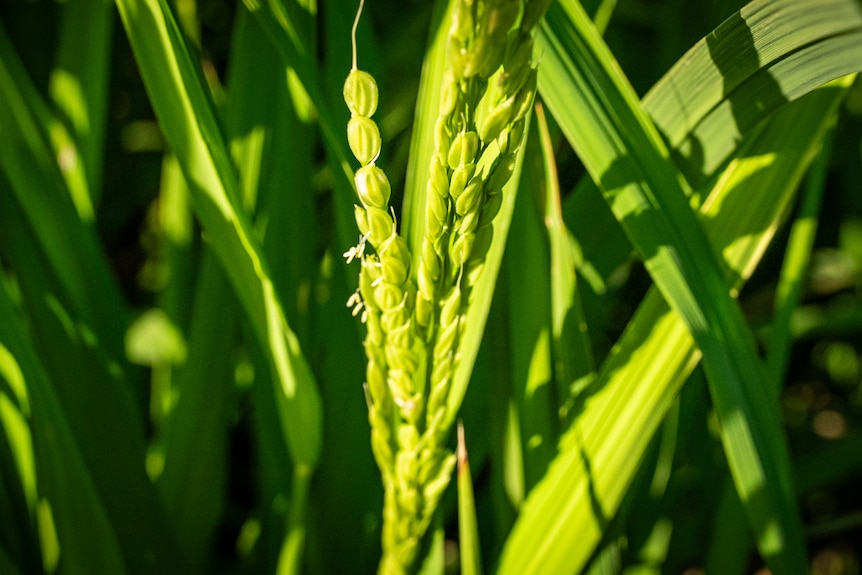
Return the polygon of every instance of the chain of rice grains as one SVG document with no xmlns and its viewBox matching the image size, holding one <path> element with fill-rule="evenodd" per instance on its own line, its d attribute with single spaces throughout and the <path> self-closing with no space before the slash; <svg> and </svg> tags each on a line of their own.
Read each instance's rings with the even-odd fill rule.
<svg viewBox="0 0 862 575">
<path fill-rule="evenodd" d="M 361 242 L 345 254 L 349 264 L 354 258 L 361 262 L 359 289 L 347 302 L 368 326 L 364 346 L 367 355 L 366 390 L 373 451 L 385 485 L 382 573 L 409 573 L 414 569 L 419 545 L 453 470 L 456 458 L 446 447 L 448 393 L 459 357 L 458 350 L 470 293 L 481 271 L 492 237 L 491 222 L 502 205 L 502 189 L 511 176 L 524 130 L 525 117 L 534 100 L 537 72 L 532 65 L 532 32 L 551 0 L 455 0 L 447 48 L 447 61 L 426 196 L 425 229 L 418 269 L 411 269 L 411 254 L 389 207 L 390 183 L 376 162 L 381 146 L 380 132 L 371 117 L 377 108 L 378 94 L 375 78 L 356 67 L 355 33 L 363 0 L 353 26 L 353 65 L 344 86 L 344 97 L 351 114 L 347 141 L 360 166 L 354 177 L 361 205 L 354 207 Z"/>
</svg>

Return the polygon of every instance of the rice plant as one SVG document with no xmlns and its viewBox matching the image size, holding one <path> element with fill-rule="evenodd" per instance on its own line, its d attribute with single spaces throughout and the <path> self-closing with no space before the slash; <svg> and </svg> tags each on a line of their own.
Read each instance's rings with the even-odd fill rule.
<svg viewBox="0 0 862 575">
<path fill-rule="evenodd" d="M 669 0 L 446 0 L 394 3 L 381 0 L 106 1 L 13 1 L 0 5 L 0 573 L 752 573 L 859 573 L 861 555 L 859 510 L 860 330 L 860 90 L 854 76 L 862 66 L 862 8 L 857 0 L 706 0 L 690 5 Z"/>
</svg>

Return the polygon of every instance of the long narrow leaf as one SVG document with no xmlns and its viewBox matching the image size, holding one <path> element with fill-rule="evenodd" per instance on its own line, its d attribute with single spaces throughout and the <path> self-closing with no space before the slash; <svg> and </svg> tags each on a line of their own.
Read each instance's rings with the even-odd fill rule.
<svg viewBox="0 0 862 575">
<path fill-rule="evenodd" d="M 281 388 L 277 396 L 282 414 L 282 425 L 286 440 L 297 463 L 313 466 L 319 456 L 321 441 L 321 408 L 315 381 L 295 335 L 288 326 L 260 248 L 252 233 L 248 217 L 236 205 L 238 190 L 226 150 L 211 108 L 181 35 L 166 3 L 157 1 L 119 0 L 118 7 L 152 102 L 166 137 L 179 160 L 191 192 L 194 209 L 245 310 L 257 341 L 263 350 L 274 384 Z M 172 66 L 164 69 L 163 62 L 171 62 Z"/>
<path fill-rule="evenodd" d="M 112 3 L 107 0 L 80 1 L 63 5 L 57 60 L 50 81 L 51 95 L 68 122 L 80 153 L 80 158 L 68 158 L 72 164 L 80 164 L 92 204 L 97 204 L 101 196 L 101 185 L 104 156 L 103 152 L 107 114 L 108 79 L 113 22 Z"/>
<path fill-rule="evenodd" d="M 687 174 L 705 179 L 724 160 L 743 134 L 768 113 L 830 80 L 858 70 L 858 63 L 862 57 L 862 12 L 855 3 L 844 0 L 823 0 L 815 4 L 801 0 L 758 0 L 747 5 L 688 51 L 656 86 L 644 98 L 644 105 L 649 111 L 657 127 L 681 157 Z"/>
<path fill-rule="evenodd" d="M 36 463 L 39 470 L 40 495 L 45 498 L 46 509 L 52 509 L 61 548 L 60 566 L 63 571 L 117 574 L 131 572 L 123 557 L 123 552 L 105 508 L 86 466 L 58 401 L 30 343 L 20 317 L 16 315 L 4 285 L 0 290 L 0 343 L 6 363 L 14 362 L 11 368 L 18 372 L 26 386 L 32 413 L 30 424 L 32 429 Z"/>
<path fill-rule="evenodd" d="M 783 102 L 798 97 L 814 86 L 858 69 L 862 57 L 857 36 L 862 18 L 857 7 L 843 0 L 831 0 L 815 4 L 793 0 L 752 3 L 691 48 L 644 97 L 643 105 L 673 151 L 673 158 L 695 189 L 712 176 L 716 168 L 736 147 L 742 136 Z M 584 178 L 574 194 L 567 197 L 564 212 L 570 229 L 579 229 L 578 239 L 587 258 L 580 269 L 597 289 L 602 288 L 599 278 L 606 278 L 632 253 L 621 228 L 613 218 L 592 181 Z M 840 50 L 832 48 L 836 42 L 851 44 Z M 740 53 L 740 41 L 751 46 Z M 591 228 L 587 234 L 582 231 L 588 224 Z M 810 62 L 814 54 L 819 60 Z"/>
<path fill-rule="evenodd" d="M 560 199 L 559 183 L 548 126 L 542 105 L 537 105 L 536 110 L 545 174 L 544 219 L 549 239 L 551 284 L 551 315 L 553 338 L 554 371 L 557 387 L 557 400 L 561 417 L 565 422 L 568 410 L 578 391 L 586 387 L 594 375 L 595 366 L 584 313 L 578 289 L 575 271 L 577 258 L 574 252 L 573 239 L 563 220 Z"/>
<path fill-rule="evenodd" d="M 418 265 L 421 252 L 422 239 L 424 235 L 424 217 L 426 206 L 426 187 L 430 172 L 430 162 L 434 149 L 434 128 L 439 110 L 440 93 L 446 61 L 446 51 L 448 30 L 444 23 L 448 22 L 453 3 L 443 0 L 437 0 L 434 4 L 430 37 L 423 65 L 411 139 L 409 161 L 407 172 L 402 220 L 408 245 L 413 247 L 414 265 Z"/>
<path fill-rule="evenodd" d="M 179 398 L 165 423 L 159 447 L 163 450 L 164 468 L 158 477 L 157 484 L 181 545 L 193 570 L 201 572 L 223 507 L 222 503 L 227 480 L 229 403 L 232 397 L 233 376 L 231 351 L 238 337 L 239 312 L 225 275 L 219 268 L 211 252 L 207 252 L 203 259 L 189 336 L 187 361 L 176 375 Z"/>
<path fill-rule="evenodd" d="M 507 241 L 508 233 L 517 197 L 518 189 L 526 145 L 521 145 L 512 177 L 503 190 L 503 204 L 493 222 L 493 239 L 487 255 L 483 271 L 472 292 L 471 301 L 465 321 L 466 326 L 460 343 L 461 359 L 457 366 L 449 396 L 444 426 L 450 426 L 463 400 L 483 335 L 486 322 L 491 305 L 499 271 Z M 529 134 L 529 115 L 524 134 Z"/>
<path fill-rule="evenodd" d="M 479 575 L 483 572 L 472 480 L 463 425 L 458 424 L 458 445 L 457 449 L 458 457 L 457 477 L 458 499 L 459 534 L 459 545 L 461 557 L 461 574 L 466 575 Z"/>
<path fill-rule="evenodd" d="M 81 319 L 100 337 L 101 344 L 114 359 L 122 357 L 122 340 L 126 318 L 118 288 L 111 276 L 106 259 L 100 249 L 92 219 L 92 207 L 86 189 L 79 188 L 77 198 L 68 188 L 46 127 L 63 132 L 62 125 L 49 113 L 46 105 L 27 76 L 10 43 L 4 29 L 0 25 L 0 132 L 0 167 L 9 181 L 12 191 L 34 231 L 37 240 L 62 286 L 64 298 L 74 306 Z M 78 155 L 70 136 L 64 135 L 61 139 L 67 142 L 69 154 Z M 91 289 L 93 285 L 100 285 L 100 290 Z"/>
<path fill-rule="evenodd" d="M 682 320 L 668 309 L 654 288 L 641 305 L 609 359 L 604 363 L 592 391 L 574 425 L 561 441 L 561 451 L 541 484 L 530 495 L 503 552 L 499 573 L 577 572 L 586 563 L 621 498 L 647 443 L 700 355 Z M 823 133 L 824 119 L 837 104 L 844 92 L 823 88 L 804 101 L 782 110 L 757 140 L 751 140 L 713 194 L 703 217 L 710 222 L 708 233 L 717 248 L 732 247 L 724 256 L 733 269 L 727 278 L 736 285 L 747 278 L 765 250 L 812 155 L 812 148 Z M 735 243 L 740 226 L 753 232 L 748 242 Z M 771 160 L 764 165 L 764 154 Z"/>
<path fill-rule="evenodd" d="M 41 565 L 41 556 L 37 539 L 36 516 L 38 497 L 32 435 L 28 422 L 31 412 L 25 382 L 15 359 L 3 346 L 0 350 L 0 505 L 5 510 L 0 520 L 0 540 L 9 548 L 9 561 L 14 561 L 19 567 L 28 571 L 36 571 Z"/>
<path fill-rule="evenodd" d="M 34 331 L 33 339 L 56 401 L 69 427 L 70 437 L 100 498 L 112 530 L 131 565 L 160 566 L 175 560 L 173 545 L 153 489 L 143 470 L 144 428 L 134 393 L 134 373 L 123 359 L 122 346 L 126 312 L 97 241 L 95 228 L 72 200 L 69 179 L 64 177 L 53 156 L 52 146 L 44 129 L 57 123 L 38 96 L 0 30 L 0 83 L 7 98 L 0 99 L 0 122 L 8 131 L 2 141 L 0 161 L 13 193 L 3 194 L 2 227 L 18 240 L 3 246 L 18 280 L 25 289 L 24 303 L 31 315 Z M 47 482 L 62 481 L 62 465 L 46 467 L 39 480 Z M 56 523 L 70 520 L 60 514 L 75 511 L 61 502 L 57 502 Z M 96 426 L 93 422 L 92 412 L 106 407 Z M 135 527 L 132 518 L 141 522 L 142 527 Z"/>
<path fill-rule="evenodd" d="M 746 504 L 761 552 L 775 569 L 793 571 L 804 562 L 801 530 L 789 478 L 787 447 L 782 438 L 776 404 L 768 400 L 761 383 L 766 372 L 757 357 L 754 340 L 740 310 L 725 289 L 717 260 L 687 203 L 684 193 L 663 145 L 582 9 L 575 2 L 564 2 L 546 19 L 548 59 L 539 86 L 568 138 L 585 163 L 665 298 L 684 318 L 704 355 L 704 364 L 722 431 L 722 437 L 735 482 Z"/>
<path fill-rule="evenodd" d="M 132 386 L 132 370 L 120 368 L 100 344 L 100 338 L 81 320 L 74 307 L 64 303 L 64 295 L 37 241 L 31 240 L 32 234 L 13 199 L 6 195 L 0 197 L 0 226 L 19 240 L 5 246 L 19 284 L 26 296 L 24 302 L 33 329 L 32 342 L 39 355 L 39 369 L 43 371 L 58 409 L 62 411 L 70 437 L 64 440 L 73 443 L 92 482 L 130 566 L 164 568 L 177 560 L 174 545 L 154 489 L 145 473 L 144 463 L 145 445 L 143 417 Z M 64 471 L 59 467 L 39 468 L 39 480 L 44 482 L 63 481 Z M 68 520 L 59 514 L 70 510 L 64 507 L 54 512 L 57 523 Z M 93 419 L 93 412 L 100 414 L 96 425 Z M 35 418 L 40 416 L 34 405 L 32 411 Z"/>
<path fill-rule="evenodd" d="M 303 109 L 306 96 L 301 88 L 289 89 L 289 80 L 295 69 L 285 67 L 275 48 L 262 32 L 259 21 L 246 12 L 241 12 L 231 56 L 230 95 L 226 112 L 234 156 L 242 181 L 243 204 L 256 213 L 256 221 L 266 223 L 262 247 L 273 263 L 271 274 L 289 322 L 311 350 L 308 292 L 316 273 L 316 243 L 317 230 L 311 180 L 313 151 L 309 145 L 314 131 L 299 117 L 309 112 Z M 311 474 L 307 466 L 295 466 L 291 480 L 290 500 L 284 538 L 281 544 L 276 571 L 281 574 L 300 573 L 305 546 L 306 522 Z M 313 30 L 308 21 L 294 33 L 304 39 L 303 46 L 314 47 L 311 38 Z M 282 184 L 287 181 L 292 183 L 291 189 L 285 191 Z M 292 3 L 285 5 L 287 9 L 298 7 Z M 285 255 L 284 246 L 292 247 Z"/>
<path fill-rule="evenodd" d="M 831 146 L 827 142 L 820 154 L 809 176 L 800 208 L 792 227 L 780 279 L 776 290 L 775 315 L 771 328 L 767 362 L 771 375 L 771 379 L 776 386 L 772 392 L 779 392 L 784 381 L 789 362 L 791 342 L 790 324 L 793 313 L 800 303 L 817 228 L 818 217 L 823 200 L 827 167 Z"/>
<path fill-rule="evenodd" d="M 285 4 L 272 0 L 261 2 L 245 0 L 245 5 L 254 16 L 278 51 L 285 65 L 294 69 L 299 80 L 315 109 L 318 122 L 333 172 L 337 207 L 342 208 L 335 210 L 335 221 L 340 247 L 346 248 L 356 243 L 355 225 L 353 218 L 352 205 L 356 199 L 353 181 L 353 173 L 346 144 L 346 122 L 340 127 L 336 119 L 343 116 L 334 113 L 329 99 L 325 97 L 316 73 L 316 55 L 311 46 L 307 46 L 298 30 L 303 26 L 309 26 L 308 22 L 298 21 L 297 10 L 289 10 Z M 344 70 L 345 77 L 349 70 Z"/>
<path fill-rule="evenodd" d="M 528 492 L 543 475 L 556 450 L 558 427 L 557 411 L 554 399 L 553 340 L 551 301 L 551 276 L 550 247 L 544 224 L 544 167 L 537 127 L 534 122 L 525 147 L 525 159 L 511 225 L 503 270 L 506 278 L 510 351 L 509 356 L 516 421 L 522 443 L 525 487 Z"/>
</svg>

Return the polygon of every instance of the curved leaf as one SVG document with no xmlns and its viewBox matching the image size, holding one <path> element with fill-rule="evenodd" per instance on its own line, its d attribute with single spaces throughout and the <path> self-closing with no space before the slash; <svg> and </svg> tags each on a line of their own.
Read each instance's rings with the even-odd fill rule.
<svg viewBox="0 0 862 575">
<path fill-rule="evenodd" d="M 607 49 L 577 2 L 560 2 L 546 20 L 542 44 L 548 53 L 539 80 L 540 90 L 616 216 L 662 294 L 686 322 L 701 351 L 730 466 L 738 490 L 745 501 L 761 552 L 774 569 L 792 572 L 804 564 L 803 540 L 790 479 L 787 447 L 784 442 L 776 405 L 770 402 L 761 384 L 767 374 L 757 355 L 754 339 L 737 304 L 730 297 L 723 283 L 721 267 L 689 207 L 681 179 L 668 159 L 668 153 Z M 743 55 L 752 54 L 757 65 L 757 51 L 748 42 L 737 50 Z M 738 27 L 744 31 L 750 26 L 742 19 Z"/>
<path fill-rule="evenodd" d="M 649 440 L 699 355 L 681 319 L 667 310 L 654 288 L 639 309 L 630 326 L 604 365 L 576 423 L 561 441 L 561 451 L 545 479 L 530 495 L 503 552 L 499 573 L 577 572 L 586 563 L 615 510 Z M 808 100 L 782 110 L 759 136 L 751 140 L 731 165 L 703 209 L 707 232 L 733 271 L 726 277 L 735 285 L 747 278 L 766 248 L 823 133 L 824 119 L 844 94 L 839 90 L 820 90 Z M 745 230 L 746 242 L 736 241 L 741 230 Z M 804 567 L 804 562 L 790 569 Z"/>
<path fill-rule="evenodd" d="M 740 136 L 778 107 L 807 93 L 813 88 L 857 70 L 862 59 L 862 13 L 854 3 L 843 0 L 822 0 L 815 4 L 798 0 L 771 0 L 750 3 L 693 46 L 644 97 L 643 104 L 671 147 L 677 151 L 687 175 L 701 181 L 718 167 L 738 143 Z"/>
<path fill-rule="evenodd" d="M 161 127 L 179 161 L 190 190 L 194 209 L 204 228 L 205 233 L 241 302 L 255 337 L 264 353 L 273 381 L 280 390 L 276 396 L 281 411 L 283 431 L 295 463 L 313 466 L 319 456 L 321 444 L 321 407 L 315 381 L 295 335 L 288 325 L 259 244 L 252 233 L 248 216 L 237 208 L 238 188 L 215 116 L 175 21 L 166 3 L 155 0 L 120 0 L 117 5 Z"/>
</svg>

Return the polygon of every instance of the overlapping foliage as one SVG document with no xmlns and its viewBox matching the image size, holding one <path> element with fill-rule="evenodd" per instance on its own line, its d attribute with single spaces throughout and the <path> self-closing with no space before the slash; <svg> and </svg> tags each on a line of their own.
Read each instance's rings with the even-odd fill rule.
<svg viewBox="0 0 862 575">
<path fill-rule="evenodd" d="M 862 471 L 854 422 L 859 421 L 858 259 L 862 253 L 849 175 L 859 174 L 859 127 L 857 73 L 862 62 L 862 10 L 856 0 L 712 1 L 715 17 L 700 30 L 672 24 L 687 9 L 664 1 L 662 16 L 648 19 L 662 46 L 631 36 L 640 2 L 552 2 L 532 41 L 530 30 L 547 3 L 503 1 L 499 19 L 489 0 L 405 4 L 398 10 L 369 0 L 355 43 L 379 85 L 378 105 L 344 108 L 342 85 L 350 69 L 353 1 L 247 0 L 240 5 L 153 0 L 11 3 L 0 11 L 0 572 L 9 573 L 369 572 L 389 569 L 409 538 L 408 570 L 465 572 L 562 573 L 706 567 L 707 572 L 742 573 L 749 561 L 763 561 L 775 573 L 802 573 L 856 527 L 841 518 L 843 496 L 828 515 L 808 495 L 831 496 Z M 403 298 L 374 310 L 380 285 L 397 284 L 417 310 L 408 353 L 427 343 L 428 372 L 397 363 L 392 315 Z M 454 419 L 459 418 L 457 479 L 412 517 L 391 476 L 429 468 L 441 490 L 455 464 Z M 354 217 L 371 248 L 359 279 L 340 257 L 358 242 Z M 840 292 L 840 323 L 822 315 L 830 306 L 799 307 L 806 294 Z M 384 165 L 392 188 L 383 201 L 358 177 L 353 155 L 362 174 Z M 358 289 L 365 300 L 368 329 L 343 306 Z M 468 14 L 494 16 L 494 26 L 463 23 Z M 387 549 L 402 524 L 421 527 Z M 488 59 L 464 62 L 481 41 Z M 841 213 L 829 212 L 830 202 L 849 202 Z M 497 88 L 480 104 L 485 82 Z"/>
</svg>

